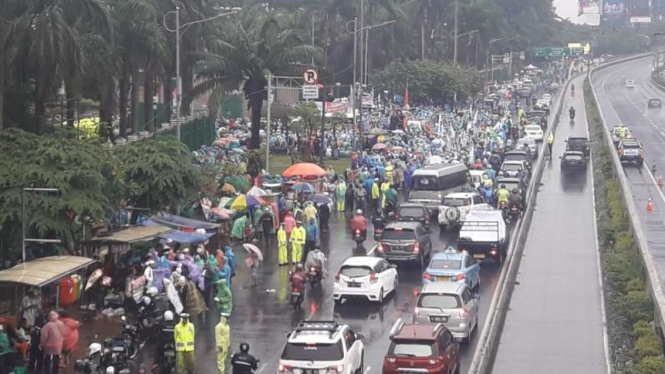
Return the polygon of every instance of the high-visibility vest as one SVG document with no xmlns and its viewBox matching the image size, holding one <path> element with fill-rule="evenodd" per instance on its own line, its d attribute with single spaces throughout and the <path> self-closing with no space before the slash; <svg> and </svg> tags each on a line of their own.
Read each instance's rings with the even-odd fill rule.
<svg viewBox="0 0 665 374">
<path fill-rule="evenodd" d="M 291 237 L 291 241 L 292 243 L 301 244 L 305 244 L 306 234 L 304 227 L 297 227 L 293 229 Z"/>
<path fill-rule="evenodd" d="M 193 351 L 194 349 L 195 330 L 194 325 L 190 322 L 185 324 L 179 323 L 175 326 L 174 331 L 175 346 L 176 351 L 183 351 L 181 352 Z"/>
</svg>

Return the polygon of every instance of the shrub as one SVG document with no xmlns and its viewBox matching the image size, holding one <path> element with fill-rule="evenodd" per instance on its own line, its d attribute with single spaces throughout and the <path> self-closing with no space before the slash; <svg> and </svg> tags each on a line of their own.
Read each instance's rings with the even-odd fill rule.
<svg viewBox="0 0 665 374">
<path fill-rule="evenodd" d="M 637 366 L 637 371 L 642 374 L 660 374 L 665 373 L 665 358 L 661 355 L 657 356 L 648 356 L 643 358 Z"/>
<path fill-rule="evenodd" d="M 652 333 L 639 337 L 636 342 L 634 351 L 637 357 L 641 359 L 650 356 L 657 356 L 661 354 L 660 342 L 656 334 L 652 332 Z"/>
<path fill-rule="evenodd" d="M 638 338 L 641 337 L 647 336 L 653 333 L 654 331 L 654 327 L 649 323 L 645 321 L 641 320 L 642 321 L 639 321 L 633 325 L 633 331 Z"/>
<path fill-rule="evenodd" d="M 645 285 L 645 283 L 641 280 L 643 279 L 639 279 L 635 278 L 637 279 L 632 279 L 628 281 L 625 288 L 626 292 L 636 291 L 640 291 L 644 292 L 646 290 Z"/>
</svg>

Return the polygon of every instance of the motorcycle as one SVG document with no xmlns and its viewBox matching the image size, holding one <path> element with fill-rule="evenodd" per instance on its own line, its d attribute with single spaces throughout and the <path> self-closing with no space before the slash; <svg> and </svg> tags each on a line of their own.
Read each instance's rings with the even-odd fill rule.
<svg viewBox="0 0 665 374">
<path fill-rule="evenodd" d="M 354 239 L 357 245 L 357 248 L 360 249 L 363 247 L 363 244 L 365 240 L 366 231 L 362 231 L 358 229 L 357 228 L 354 232 Z"/>
<path fill-rule="evenodd" d="M 501 201 L 499 204 L 499 210 L 501 210 L 504 221 L 509 224 L 510 223 L 509 221 L 510 219 L 508 215 L 508 202 L 506 201 Z"/>
<path fill-rule="evenodd" d="M 302 289 L 294 287 L 291 291 L 290 302 L 290 304 L 295 308 L 293 309 L 297 311 L 300 310 L 301 305 L 304 299 L 304 289 Z"/>
<path fill-rule="evenodd" d="M 319 285 L 321 284 L 322 275 L 321 273 L 321 269 L 319 269 L 319 268 L 314 266 L 309 268 L 308 274 L 308 278 L 312 286 Z"/>
<path fill-rule="evenodd" d="M 575 111 L 569 111 L 570 120 L 573 121 L 575 117 Z"/>
<path fill-rule="evenodd" d="M 508 214 L 507 224 L 509 224 L 512 222 L 516 222 L 519 218 L 521 214 L 521 210 L 517 204 L 514 204 L 510 206 L 510 208 Z"/>
<path fill-rule="evenodd" d="M 175 373 L 175 348 L 174 344 L 170 343 L 165 343 L 163 350 L 163 355 L 161 359 L 152 367 L 152 372 L 158 374 L 171 374 Z"/>
</svg>

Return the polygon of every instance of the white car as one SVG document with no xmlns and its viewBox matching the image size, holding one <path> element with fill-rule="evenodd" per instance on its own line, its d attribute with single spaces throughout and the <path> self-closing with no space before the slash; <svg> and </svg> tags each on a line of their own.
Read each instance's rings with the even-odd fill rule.
<svg viewBox="0 0 665 374">
<path fill-rule="evenodd" d="M 515 160 L 513 161 L 504 161 L 501 167 L 501 172 L 503 172 L 503 175 L 509 177 L 516 177 L 522 172 L 528 179 L 529 172 L 527 163 L 523 160 Z"/>
<path fill-rule="evenodd" d="M 540 126 L 538 125 L 527 125 L 525 128 L 525 137 L 533 138 L 534 140 L 538 142 L 542 142 L 543 140 L 543 132 Z"/>
<path fill-rule="evenodd" d="M 483 179 L 483 175 L 485 174 L 485 170 L 469 170 L 470 176 L 471 174 L 472 181 L 476 189 L 477 189 L 481 186 Z"/>
<path fill-rule="evenodd" d="M 628 88 L 635 88 L 635 81 L 632 79 L 626 79 L 625 83 L 625 87 Z"/>
<path fill-rule="evenodd" d="M 546 101 L 548 104 L 548 106 L 551 102 L 552 98 L 553 97 L 549 94 L 546 93 L 542 95 L 541 99 Z"/>
<path fill-rule="evenodd" d="M 443 205 L 439 207 L 438 223 L 442 230 L 448 226 L 453 225 L 459 225 L 463 224 L 468 214 L 473 211 L 488 210 L 494 209 L 488 204 L 483 201 L 479 193 L 475 192 L 457 192 L 446 195 L 443 202 Z"/>
<path fill-rule="evenodd" d="M 342 299 L 353 298 L 363 298 L 368 300 L 377 302 L 381 304 L 386 296 L 390 293 L 397 290 L 398 280 L 396 265 L 391 264 L 383 258 L 368 256 L 355 256 L 345 260 L 336 276 L 333 291 L 333 298 L 336 303 L 341 303 Z"/>
<path fill-rule="evenodd" d="M 301 321 L 293 332 L 287 334 L 287 342 L 282 352 L 278 367 L 278 374 L 351 374 L 364 372 L 364 347 L 362 334 L 355 334 L 348 325 L 339 324 L 334 321 Z"/>
</svg>

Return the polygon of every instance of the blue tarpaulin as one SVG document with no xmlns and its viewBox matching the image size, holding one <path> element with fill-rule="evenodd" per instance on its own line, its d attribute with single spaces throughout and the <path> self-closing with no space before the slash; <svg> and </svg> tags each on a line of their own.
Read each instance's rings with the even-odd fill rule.
<svg viewBox="0 0 665 374">
<path fill-rule="evenodd" d="M 163 225 L 169 226 L 177 228 L 182 227 L 188 227 L 194 229 L 199 229 L 214 230 L 218 229 L 221 225 L 215 223 L 204 221 L 197 220 L 171 214 L 161 212 L 151 217 L 151 220 L 155 221 Z"/>
<path fill-rule="evenodd" d="M 197 243 L 202 242 L 209 239 L 215 233 L 207 233 L 203 234 L 194 232 L 188 232 L 176 230 L 159 236 L 161 238 L 174 240 L 172 241 L 185 244 Z"/>
</svg>

